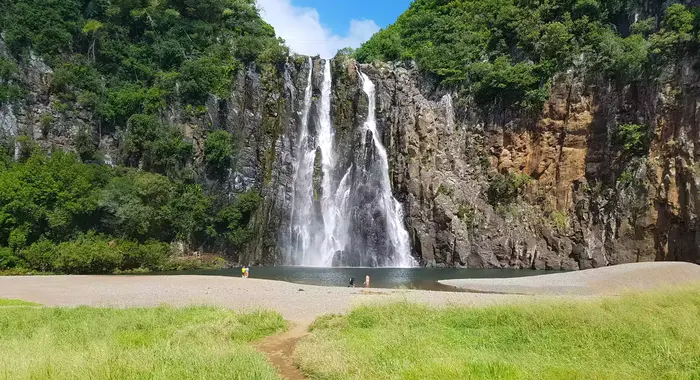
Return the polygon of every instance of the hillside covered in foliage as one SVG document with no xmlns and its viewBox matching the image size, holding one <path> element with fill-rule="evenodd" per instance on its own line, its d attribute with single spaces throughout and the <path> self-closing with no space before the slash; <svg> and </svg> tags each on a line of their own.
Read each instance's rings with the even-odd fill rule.
<svg viewBox="0 0 700 380">
<path fill-rule="evenodd" d="M 49 102 L 47 111 L 38 118 L 42 134 L 49 137 L 59 126 L 59 119 L 86 121 L 74 134 L 74 153 L 44 152 L 61 149 L 38 145 L 28 136 L 4 139 L 0 159 L 0 269 L 23 267 L 41 271 L 74 272 L 110 272 L 116 269 L 162 268 L 171 248 L 165 243 L 180 242 L 189 250 L 227 251 L 241 248 L 250 237 L 249 221 L 260 200 L 257 192 L 251 191 L 233 199 L 211 189 L 231 171 L 237 147 L 232 134 L 224 130 L 208 132 L 198 163 L 192 143 L 185 139 L 182 130 L 166 119 L 169 108 L 195 120 L 207 113 L 206 101 L 212 97 L 228 98 L 237 73 L 252 65 L 274 68 L 287 60 L 288 50 L 259 15 L 253 0 L 16 0 L 4 2 L 0 22 L 3 50 L 0 56 L 0 102 L 3 107 L 24 102 Z M 19 73 L 38 59 L 53 69 L 48 95 L 32 93 L 27 78 Z M 108 157 L 99 145 L 104 136 L 116 136 L 117 157 Z"/>
<path fill-rule="evenodd" d="M 657 76 L 661 67 L 697 50 L 699 42 L 700 18 L 696 7 L 688 8 L 680 2 L 663 8 L 660 1 L 632 0 L 551 0 L 543 1 L 521 0 L 416 0 L 394 24 L 381 31 L 355 52 L 360 62 L 415 60 L 421 70 L 437 79 L 441 84 L 458 90 L 483 110 L 524 109 L 539 110 L 548 97 L 552 78 L 557 74 L 571 69 L 603 75 L 622 85 Z"/>
</svg>

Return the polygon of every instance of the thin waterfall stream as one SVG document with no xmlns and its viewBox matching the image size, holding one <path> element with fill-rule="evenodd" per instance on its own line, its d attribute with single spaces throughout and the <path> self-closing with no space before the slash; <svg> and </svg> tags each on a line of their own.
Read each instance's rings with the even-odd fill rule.
<svg viewBox="0 0 700 380">
<path fill-rule="evenodd" d="M 288 243 L 286 258 L 286 264 L 307 263 L 306 256 L 311 251 L 314 238 L 313 207 L 313 176 L 316 147 L 309 130 L 309 120 L 313 94 L 312 90 L 313 70 L 313 63 L 311 58 L 308 59 L 309 69 L 304 97 L 304 103 L 301 118 L 301 127 L 296 150 L 298 157 L 294 164 L 294 170 L 292 200 L 290 239 Z M 298 261 L 292 260 L 297 257 Z"/>
<path fill-rule="evenodd" d="M 376 92 L 375 85 L 366 74 L 360 72 L 363 85 L 363 89 L 369 100 L 368 115 L 364 125 L 367 133 L 371 133 L 375 151 L 377 152 L 376 163 L 378 167 L 379 182 L 381 198 L 381 208 L 385 214 L 386 230 L 394 254 L 388 266 L 397 267 L 410 267 L 415 264 L 413 259 L 410 254 L 410 250 L 409 235 L 404 226 L 403 213 L 402 206 L 394 197 L 392 193 L 391 184 L 389 176 L 389 169 L 387 152 L 380 139 L 379 133 L 377 129 L 376 114 Z"/>
</svg>

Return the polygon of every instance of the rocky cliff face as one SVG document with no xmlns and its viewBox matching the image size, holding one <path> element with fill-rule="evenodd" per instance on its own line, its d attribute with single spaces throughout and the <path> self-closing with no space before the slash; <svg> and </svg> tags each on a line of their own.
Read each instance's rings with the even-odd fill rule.
<svg viewBox="0 0 700 380">
<path fill-rule="evenodd" d="M 363 67 L 378 83 L 380 125 L 384 128 L 384 141 L 392 152 L 394 189 L 407 211 L 407 223 L 412 236 L 414 251 L 424 265 L 553 269 L 582 269 L 637 261 L 678 260 L 697 262 L 700 258 L 698 231 L 698 177 L 697 76 L 688 65 L 665 73 L 660 87 L 639 84 L 618 88 L 608 83 L 586 82 L 572 73 L 557 78 L 550 97 L 538 115 L 508 119 L 502 115 L 479 117 L 477 112 L 468 108 L 455 111 L 450 94 L 435 89 L 412 70 L 400 67 Z M 490 204 L 487 194 L 496 173 L 525 174 L 531 178 L 514 204 L 506 206 Z M 626 122 L 651 127 L 653 138 L 647 153 L 631 157 L 615 141 L 616 130 Z"/>
<path fill-rule="evenodd" d="M 619 88 L 607 83 L 584 80 L 572 73 L 556 79 L 551 96 L 539 114 L 526 116 L 482 115 L 451 98 L 450 93 L 435 87 L 411 67 L 383 65 L 358 67 L 376 83 L 378 128 L 389 155 L 390 176 L 395 197 L 402 203 L 414 255 L 423 265 L 440 266 L 558 269 L 580 269 L 634 261 L 677 260 L 696 262 L 700 259 L 699 198 L 700 177 L 697 76 L 688 64 L 665 73 L 662 87 L 640 84 Z M 313 70 L 313 102 L 310 114 L 316 116 L 321 83 L 320 59 L 291 58 L 284 67 L 250 67 L 239 72 L 229 99 L 210 99 L 205 115 L 193 116 L 174 103 L 162 117 L 180 128 L 195 147 L 194 169 L 202 165 L 203 138 L 208 130 L 226 129 L 235 135 L 237 143 L 236 168 L 224 182 L 199 178 L 210 192 L 234 196 L 241 191 L 257 189 L 265 198 L 254 219 L 255 239 L 247 251 L 238 253 L 236 259 L 249 263 L 282 264 L 290 231 L 294 165 L 308 73 Z M 50 89 L 53 70 L 36 58 L 19 65 L 30 94 L 23 102 L 3 105 L 0 114 L 0 139 L 12 143 L 24 136 L 39 143 L 45 149 L 74 149 L 76 136 L 81 129 L 89 129 L 109 164 L 117 153 L 116 131 L 101 131 L 88 111 L 57 112 Z M 332 118 L 337 141 L 349 140 L 368 113 L 356 62 L 340 59 L 333 62 Z M 625 123 L 649 125 L 654 137 L 646 154 L 629 157 L 615 144 L 615 130 Z M 525 174 L 531 178 L 519 191 L 516 199 L 506 204 L 495 203 L 487 194 L 498 174 Z M 352 157 L 352 143 L 338 146 L 338 157 Z M 50 130 L 43 129 L 41 120 L 49 115 L 56 121 Z M 311 130 L 319 122 L 312 115 Z"/>
</svg>

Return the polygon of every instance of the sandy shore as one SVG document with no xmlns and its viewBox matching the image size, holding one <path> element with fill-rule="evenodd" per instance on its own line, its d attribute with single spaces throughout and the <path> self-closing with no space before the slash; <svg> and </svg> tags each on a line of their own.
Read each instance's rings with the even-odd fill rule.
<svg viewBox="0 0 700 380">
<path fill-rule="evenodd" d="M 636 263 L 613 266 L 583 271 L 552 274 L 522 278 L 445 280 L 439 283 L 469 291 L 495 293 L 538 295 L 576 295 L 580 296 L 617 295 L 631 291 L 639 290 L 643 291 L 672 286 L 680 286 L 695 283 L 700 283 L 700 265 L 678 262 L 653 262 L 649 263 Z"/>
<path fill-rule="evenodd" d="M 399 290 L 326 287 L 302 285 L 276 281 L 208 276 L 37 276 L 33 277 L 0 277 L 0 298 L 20 299 L 51 306 L 149 307 L 163 305 L 181 306 L 196 305 L 214 305 L 243 311 L 258 310 L 277 310 L 289 321 L 308 323 L 323 314 L 347 312 L 355 306 L 369 303 L 405 301 L 437 306 L 452 305 L 466 305 L 483 306 L 528 300 L 534 298 L 530 296 L 498 295 L 423 291 L 413 290 Z"/>
<path fill-rule="evenodd" d="M 361 289 L 301 285 L 275 281 L 208 276 L 66 276 L 0 277 L 0 298 L 15 298 L 51 306 L 145 307 L 164 305 L 180 306 L 197 305 L 214 305 L 243 311 L 258 310 L 277 310 L 289 321 L 308 323 L 323 314 L 347 312 L 355 306 L 371 303 L 404 301 L 435 306 L 457 305 L 470 306 L 485 306 L 508 303 L 526 302 L 538 299 L 565 298 L 619 294 L 627 289 L 647 289 L 667 285 L 676 285 L 700 282 L 700 266 L 681 263 L 651 263 L 618 266 L 586 271 L 510 279 L 453 280 L 442 283 L 475 291 L 513 294 L 488 294 L 457 292 L 439 292 L 415 290 Z"/>
</svg>

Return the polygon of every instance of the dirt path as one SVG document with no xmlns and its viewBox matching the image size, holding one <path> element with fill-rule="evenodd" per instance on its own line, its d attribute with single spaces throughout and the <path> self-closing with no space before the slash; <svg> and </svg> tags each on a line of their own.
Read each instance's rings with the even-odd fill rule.
<svg viewBox="0 0 700 380">
<path fill-rule="evenodd" d="M 265 354 L 267 358 L 278 370 L 283 379 L 290 380 L 304 380 L 308 378 L 295 366 L 292 359 L 297 343 L 308 334 L 308 323 L 298 323 L 291 326 L 289 330 L 281 334 L 268 337 L 264 339 L 255 345 L 256 349 Z"/>
</svg>

